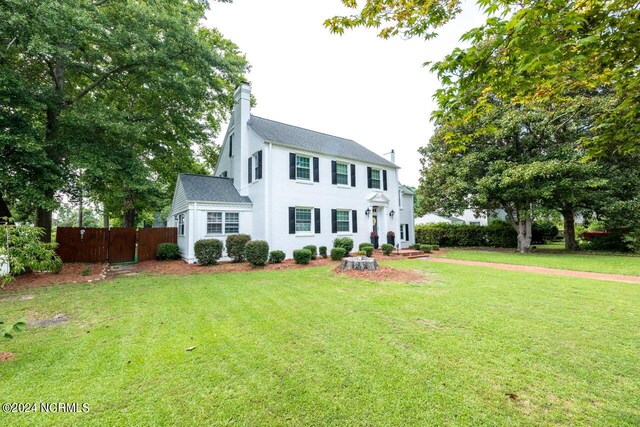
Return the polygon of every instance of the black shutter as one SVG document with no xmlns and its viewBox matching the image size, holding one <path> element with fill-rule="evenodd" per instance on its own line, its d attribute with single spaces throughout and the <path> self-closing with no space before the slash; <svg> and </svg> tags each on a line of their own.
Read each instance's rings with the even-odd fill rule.
<svg viewBox="0 0 640 427">
<path fill-rule="evenodd" d="M 290 163 L 289 167 L 290 179 L 296 179 L 296 154 L 290 152 L 289 157 Z"/>
<path fill-rule="evenodd" d="M 372 188 L 372 169 L 371 167 L 367 167 L 367 174 L 368 188 Z"/>
<path fill-rule="evenodd" d="M 409 225 L 407 224 L 405 224 L 405 237 L 406 241 L 409 241 L 410 240 L 409 233 Z"/>
<path fill-rule="evenodd" d="M 257 152 L 258 171 L 257 169 L 256 174 L 256 179 L 262 179 L 263 164 L 262 159 L 262 154 L 263 154 L 262 150 L 261 150 Z"/>
<path fill-rule="evenodd" d="M 317 234 L 320 234 L 321 232 L 321 223 L 320 210 L 319 208 L 315 208 L 314 211 L 314 215 L 315 231 L 313 231 Z"/>
<path fill-rule="evenodd" d="M 352 187 L 356 187 L 356 166 L 355 164 L 351 164 L 350 166 L 351 170 L 351 185 Z"/>
<path fill-rule="evenodd" d="M 229 138 L 229 157 L 232 157 L 233 153 L 233 133 Z"/>
<path fill-rule="evenodd" d="M 387 191 L 387 171 L 385 170 L 382 171 L 383 185 L 383 190 Z"/>
<path fill-rule="evenodd" d="M 332 185 L 336 185 L 337 183 L 337 163 L 336 161 L 332 161 L 331 164 L 331 181 Z"/>
<path fill-rule="evenodd" d="M 337 233 L 337 211 L 336 209 L 332 209 L 331 212 L 332 233 Z"/>
<path fill-rule="evenodd" d="M 252 157 L 249 157 L 248 160 L 248 182 L 251 183 L 252 181 Z"/>
<path fill-rule="evenodd" d="M 289 234 L 295 234 L 296 230 L 295 229 L 295 207 L 289 207 Z"/>
<path fill-rule="evenodd" d="M 357 217 L 357 212 L 356 210 L 352 210 L 352 231 L 353 233 L 357 233 L 358 232 Z"/>
<path fill-rule="evenodd" d="M 319 182 L 319 158 L 317 157 L 313 157 L 313 181 L 315 182 Z"/>
</svg>

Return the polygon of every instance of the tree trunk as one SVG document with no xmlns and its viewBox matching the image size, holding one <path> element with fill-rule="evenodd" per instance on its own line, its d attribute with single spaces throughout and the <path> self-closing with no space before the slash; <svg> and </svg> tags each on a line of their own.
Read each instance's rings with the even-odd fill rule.
<svg viewBox="0 0 640 427">
<path fill-rule="evenodd" d="M 531 249 L 532 233 L 532 218 L 528 215 L 523 218 L 518 220 L 518 225 L 517 229 L 518 233 L 518 251 L 521 253 L 530 253 Z"/>
<path fill-rule="evenodd" d="M 123 223 L 124 221 L 124 227 L 135 227 L 136 225 L 136 211 L 135 207 L 130 209 L 126 209 L 124 212 Z"/>
<path fill-rule="evenodd" d="M 44 233 L 41 238 L 42 241 L 46 243 L 51 243 L 52 221 L 52 211 L 47 209 L 41 208 L 37 208 L 36 213 L 36 226 L 44 229 Z M 48 194 L 46 194 L 46 195 L 48 199 Z"/>
<path fill-rule="evenodd" d="M 3 218 L 11 218 L 11 214 L 9 209 L 8 206 L 3 198 L 1 192 L 0 194 L 0 224 L 2 224 L 6 222 L 7 221 Z"/>
<path fill-rule="evenodd" d="M 578 245 L 575 236 L 575 216 L 574 212 L 572 208 L 565 208 L 560 212 L 562 212 L 564 223 L 564 236 L 565 250 L 570 251 L 574 251 L 578 250 Z"/>
<path fill-rule="evenodd" d="M 79 216 L 78 220 L 79 226 L 81 229 L 83 226 L 83 195 L 81 190 L 80 189 L 79 196 Z"/>
<path fill-rule="evenodd" d="M 103 218 L 103 227 L 107 229 L 110 227 L 110 219 L 108 215 L 109 214 L 104 213 Z"/>
</svg>

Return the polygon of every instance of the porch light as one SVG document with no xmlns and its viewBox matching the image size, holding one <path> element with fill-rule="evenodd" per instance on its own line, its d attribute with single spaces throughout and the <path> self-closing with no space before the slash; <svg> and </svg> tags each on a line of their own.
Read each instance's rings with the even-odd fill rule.
<svg viewBox="0 0 640 427">
<path fill-rule="evenodd" d="M 365 212 L 365 215 L 368 217 L 370 215 L 371 211 L 368 207 Z"/>
<path fill-rule="evenodd" d="M 389 214 L 392 219 L 395 214 L 395 211 L 393 210 L 392 209 L 389 213 Z"/>
</svg>

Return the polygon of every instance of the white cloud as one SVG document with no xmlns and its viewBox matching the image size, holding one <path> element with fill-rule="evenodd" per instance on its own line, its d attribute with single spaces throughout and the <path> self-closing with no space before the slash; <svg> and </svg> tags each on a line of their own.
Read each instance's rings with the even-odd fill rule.
<svg viewBox="0 0 640 427">
<path fill-rule="evenodd" d="M 427 142 L 433 131 L 429 118 L 436 105 L 431 97 L 440 84 L 422 63 L 440 59 L 457 45 L 460 35 L 467 30 L 482 23 L 483 18 L 472 2 L 465 8 L 465 12 L 440 31 L 440 36 L 432 41 L 394 39 L 385 41 L 377 38 L 374 30 L 360 29 L 346 32 L 344 36 L 331 35 L 322 22 L 330 16 L 348 13 L 339 0 L 325 1 L 278 0 L 263 1 L 236 0 L 232 4 L 213 2 L 205 24 L 217 28 L 228 38 L 235 42 L 246 55 L 252 67 L 249 77 L 258 104 L 251 112 L 256 115 L 311 129 L 352 139 L 380 154 L 396 149 L 396 161 L 401 167 L 401 179 L 404 184 L 416 185 L 419 178 L 419 157 L 416 150 Z"/>
</svg>

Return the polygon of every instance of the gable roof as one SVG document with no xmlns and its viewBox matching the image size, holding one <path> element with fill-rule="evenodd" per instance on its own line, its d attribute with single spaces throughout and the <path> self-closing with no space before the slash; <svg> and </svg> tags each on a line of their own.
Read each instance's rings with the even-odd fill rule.
<svg viewBox="0 0 640 427">
<path fill-rule="evenodd" d="M 179 178 L 188 201 L 199 201 L 229 203 L 239 203 L 248 204 L 252 203 L 249 197 L 240 195 L 233 184 L 233 180 L 229 178 L 192 174 L 180 173 Z"/>
<path fill-rule="evenodd" d="M 342 158 L 355 160 L 393 168 L 399 168 L 395 164 L 352 140 L 343 138 L 298 127 L 252 115 L 247 125 L 260 136 L 267 141 L 299 149 Z"/>
</svg>

